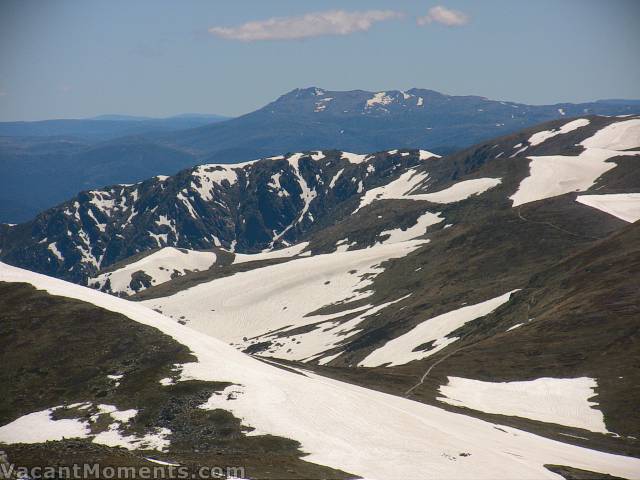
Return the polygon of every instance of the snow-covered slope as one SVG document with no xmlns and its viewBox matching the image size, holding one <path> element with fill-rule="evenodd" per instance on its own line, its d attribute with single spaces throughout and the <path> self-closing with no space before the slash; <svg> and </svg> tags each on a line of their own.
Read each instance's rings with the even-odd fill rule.
<svg viewBox="0 0 640 480">
<path fill-rule="evenodd" d="M 109 272 L 101 274 L 88 280 L 89 286 L 104 291 L 117 294 L 132 294 L 148 287 L 158 285 L 178 276 L 182 276 L 189 271 L 199 271 L 209 269 L 216 261 L 216 254 L 212 252 L 198 251 L 165 247 L 139 260 Z"/>
<path fill-rule="evenodd" d="M 599 177 L 608 171 L 616 167 L 616 163 L 607 160 L 622 155 L 640 155 L 640 151 L 631 151 L 632 148 L 640 149 L 640 119 L 631 119 L 613 123 L 599 130 L 593 135 L 579 143 L 584 150 L 576 156 L 559 155 L 541 156 L 530 156 L 530 175 L 521 182 L 517 191 L 510 197 L 514 207 L 527 203 L 576 191 L 585 191 L 592 187 Z M 563 134 L 575 128 L 567 128 Z M 568 124 L 577 125 L 575 121 Z"/>
<path fill-rule="evenodd" d="M 181 325 L 145 307 L 92 290 L 5 265 L 0 263 L 0 281 L 29 283 L 52 294 L 81 300 L 124 315 L 135 321 L 158 329 L 189 348 L 198 360 L 182 365 L 181 381 L 192 379 L 226 381 L 234 384 L 224 392 L 213 394 L 204 408 L 230 410 L 259 433 L 268 433 L 298 440 L 308 454 L 307 461 L 334 467 L 367 478 L 490 478 L 562 478 L 543 467 L 549 463 L 630 478 L 640 478 L 640 460 L 599 452 L 565 444 L 515 429 L 445 411 L 435 407 L 329 379 L 307 372 L 296 373 L 265 364 L 241 353 L 220 341 Z M 12 435 L 11 441 L 22 440 Z"/>
<path fill-rule="evenodd" d="M 269 353 L 281 358 L 301 360 L 317 356 L 334 347 L 358 331 L 357 326 L 364 316 L 375 314 L 382 307 L 355 302 L 366 300 L 373 292 L 369 288 L 374 277 L 385 270 L 380 264 L 390 259 L 404 256 L 424 244 L 424 240 L 410 240 L 401 242 L 378 244 L 370 248 L 305 257 L 278 264 L 239 273 L 198 285 L 170 296 L 146 301 L 142 303 L 172 317 L 183 317 L 194 329 L 233 344 L 244 347 L 263 342 L 270 342 Z M 335 313 L 322 315 L 313 312 L 333 305 Z M 340 318 L 356 312 L 360 315 L 347 321 Z M 416 234 L 424 233 L 426 227 Z"/>
<path fill-rule="evenodd" d="M 374 351 L 358 364 L 361 366 L 373 367 L 384 365 L 390 366 L 399 365 L 430 356 L 457 340 L 457 336 L 448 336 L 466 323 L 489 313 L 509 301 L 512 291 L 500 296 L 475 305 L 465 306 L 424 321 L 408 332 L 389 341 L 385 345 Z"/>
<path fill-rule="evenodd" d="M 596 394 L 597 382 L 587 377 L 565 379 L 557 378 L 540 378 L 535 380 L 516 382 L 486 382 L 450 376 L 447 384 L 440 387 L 440 392 L 443 396 L 438 400 L 451 404 L 491 413 L 520 416 L 540 421 L 570 426 L 598 432 L 607 433 L 602 413 L 597 409 L 597 403 L 590 401 Z"/>
<path fill-rule="evenodd" d="M 426 182 L 429 177 L 428 172 L 409 169 L 396 180 L 385 185 L 367 191 L 361 199 L 359 207 L 356 211 L 376 201 L 382 200 L 401 199 L 420 201 L 427 201 L 435 203 L 454 203 L 484 192 L 500 184 L 501 178 L 483 178 L 466 180 L 456 183 L 441 191 L 422 193 L 416 193 Z"/>
</svg>

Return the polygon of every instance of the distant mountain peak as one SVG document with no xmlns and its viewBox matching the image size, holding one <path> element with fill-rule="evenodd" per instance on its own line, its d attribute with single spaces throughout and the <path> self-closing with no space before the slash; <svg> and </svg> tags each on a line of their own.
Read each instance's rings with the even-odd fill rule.
<svg viewBox="0 0 640 480">
<path fill-rule="evenodd" d="M 284 99 L 299 98 L 305 98 L 322 96 L 326 94 L 327 90 L 314 86 L 310 86 L 312 87 L 298 88 L 294 89 L 280 96 L 278 100 Z"/>
</svg>

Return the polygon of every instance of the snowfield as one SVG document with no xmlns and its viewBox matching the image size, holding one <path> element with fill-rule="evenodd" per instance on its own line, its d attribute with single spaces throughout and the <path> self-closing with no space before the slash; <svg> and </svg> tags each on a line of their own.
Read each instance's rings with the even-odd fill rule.
<svg viewBox="0 0 640 480">
<path fill-rule="evenodd" d="M 513 207 L 535 201 L 553 197 L 576 191 L 585 191 L 595 184 L 596 180 L 604 173 L 616 167 L 616 163 L 606 162 L 610 158 L 620 153 L 602 150 L 586 150 L 577 156 L 552 156 L 530 157 L 530 175 L 522 181 L 516 193 L 510 197 Z"/>
<path fill-rule="evenodd" d="M 579 144 L 585 148 L 578 156 L 529 156 L 530 162 L 530 174 L 520 184 L 518 189 L 510 198 L 514 207 L 531 202 L 572 192 L 585 191 L 592 187 L 601 175 L 616 167 L 615 162 L 606 162 L 611 158 L 623 155 L 640 155 L 640 151 L 629 151 L 630 148 L 640 148 L 640 119 L 632 119 L 611 124 L 603 128 Z"/>
<path fill-rule="evenodd" d="M 309 242 L 301 242 L 301 243 L 285 248 L 274 250 L 266 250 L 266 251 L 254 254 L 246 254 L 236 253 L 232 264 L 244 263 L 248 262 L 291 257 L 300 255 L 309 244 Z"/>
<path fill-rule="evenodd" d="M 479 195 L 501 183 L 501 178 L 482 178 L 460 181 L 441 191 L 429 193 L 413 193 L 425 183 L 429 176 L 427 172 L 419 172 L 415 169 L 409 169 L 395 180 L 385 185 L 371 189 L 365 192 L 355 213 L 364 207 L 378 200 L 401 199 L 406 199 L 420 201 L 429 201 L 435 203 L 451 203 L 461 201 L 475 195 Z"/>
<path fill-rule="evenodd" d="M 6 425 L 0 427 L 0 442 L 5 443 L 36 443 L 60 440 L 64 438 L 86 438 L 89 432 L 89 428 L 86 423 L 75 419 L 63 419 L 55 421 L 51 419 L 51 415 L 58 407 L 54 407 L 46 410 L 35 412 L 25 415 Z"/>
<path fill-rule="evenodd" d="M 419 150 L 419 159 L 422 160 L 434 159 L 441 158 L 441 156 L 435 154 L 429 151 L 425 150 Z"/>
<path fill-rule="evenodd" d="M 365 162 L 367 158 L 372 157 L 372 155 L 368 154 L 359 154 L 347 152 L 342 151 L 341 155 L 341 159 L 344 159 L 348 161 L 353 164 L 357 164 Z"/>
<path fill-rule="evenodd" d="M 536 146 L 544 142 L 549 139 L 561 134 L 565 134 L 587 125 L 591 122 L 587 119 L 578 119 L 567 123 L 558 129 L 554 130 L 547 130 L 535 133 L 529 138 L 528 142 L 530 146 Z"/>
<path fill-rule="evenodd" d="M 602 412 L 594 407 L 598 404 L 588 400 L 596 395 L 597 381 L 587 377 L 563 379 L 559 378 L 541 378 L 529 381 L 501 382 L 488 382 L 456 377 L 448 377 L 448 384 L 440 387 L 440 393 L 444 396 L 437 399 L 443 402 L 489 413 L 514 416 L 579 428 L 602 433 L 608 433 Z"/>
<path fill-rule="evenodd" d="M 52 294 L 82 300 L 127 316 L 134 321 L 157 328 L 191 350 L 198 361 L 183 365 L 181 380 L 192 379 L 234 382 L 234 399 L 222 394 L 214 394 L 204 407 L 227 409 L 261 433 L 268 433 L 301 441 L 302 450 L 309 453 L 305 460 L 339 469 L 370 479 L 406 478 L 519 479 L 563 478 L 545 469 L 543 464 L 557 464 L 629 478 L 640 478 L 640 459 L 608 454 L 566 444 L 508 427 L 497 428 L 492 423 L 445 411 L 439 408 L 307 373 L 301 375 L 265 364 L 238 351 L 223 342 L 195 331 L 141 305 L 86 288 L 6 265 L 0 263 L 0 281 L 29 283 Z"/>
<path fill-rule="evenodd" d="M 214 252 L 198 251 L 169 247 L 165 247 L 137 261 L 111 272 L 104 273 L 88 280 L 88 284 L 94 288 L 103 289 L 108 280 L 110 284 L 110 292 L 132 294 L 136 292 L 130 286 L 134 273 L 141 272 L 151 277 L 151 282 L 154 286 L 169 281 L 174 277 L 183 275 L 189 271 L 197 271 L 206 270 L 215 264 L 217 256 Z M 144 285 L 138 291 L 145 290 Z"/>
<path fill-rule="evenodd" d="M 381 262 L 404 256 L 427 242 L 419 240 L 379 244 L 371 248 L 298 258 L 287 262 L 243 272 L 201 284 L 167 297 L 148 300 L 142 303 L 167 315 L 177 317 L 184 316 L 192 328 L 232 344 L 245 346 L 262 341 L 267 337 L 272 340 L 275 331 L 297 328 L 317 324 L 312 329 L 322 331 L 308 333 L 304 342 L 301 335 L 292 334 L 288 339 L 278 339 L 280 346 L 274 344 L 269 352 L 278 356 L 300 360 L 320 354 L 344 338 L 344 328 L 356 326 L 350 321 L 348 325 L 326 324 L 354 311 L 348 303 L 368 298 L 373 292 L 367 289 L 371 284 L 374 276 L 382 272 Z M 312 315 L 315 310 L 334 304 L 341 304 L 338 312 L 330 315 Z M 292 348 L 291 342 L 295 342 L 296 348 Z M 421 225 L 423 234 L 426 226 Z M 310 340 L 309 336 L 320 337 Z"/>
<path fill-rule="evenodd" d="M 97 413 L 91 416 L 91 421 L 96 422 L 100 416 L 108 415 L 112 419 L 106 430 L 97 434 L 92 434 L 88 421 L 77 419 L 64 419 L 56 420 L 52 419 L 52 414 L 65 407 L 59 406 L 25 415 L 6 425 L 0 427 L 0 443 L 40 443 L 48 441 L 75 438 L 82 438 L 91 439 L 92 443 L 113 447 L 121 447 L 129 450 L 142 449 L 147 449 L 163 451 L 171 444 L 167 438 L 172 431 L 165 428 L 158 428 L 153 432 L 140 437 L 132 435 L 124 435 L 120 430 L 121 426 L 126 423 L 137 414 L 136 410 L 118 411 L 115 406 L 100 404 L 97 408 Z M 90 407 L 92 403 L 87 403 L 70 405 L 70 408 L 77 407 L 81 410 L 85 410 Z"/>
<path fill-rule="evenodd" d="M 581 195 L 576 198 L 576 201 L 583 204 L 600 210 L 630 223 L 640 220 L 640 193 L 625 193 L 621 194 L 591 195 Z"/>
<path fill-rule="evenodd" d="M 488 314 L 503 304 L 509 301 L 512 291 L 505 294 L 478 304 L 463 307 L 432 318 L 424 321 L 408 332 L 393 339 L 371 353 L 357 365 L 362 367 L 391 366 L 401 365 L 416 360 L 427 358 L 457 340 L 457 337 L 447 336 L 468 322 Z M 431 349 L 414 351 L 415 347 L 431 342 Z"/>
<path fill-rule="evenodd" d="M 633 149 L 640 147 L 640 118 L 635 118 L 610 124 L 597 132 L 596 134 L 582 142 L 581 145 L 586 148 L 596 148 L 620 151 Z"/>
<path fill-rule="evenodd" d="M 400 228 L 380 232 L 380 236 L 385 236 L 389 237 L 382 241 L 383 244 L 389 244 L 402 242 L 412 240 L 425 234 L 428 228 L 433 225 L 441 222 L 445 219 L 440 216 L 440 212 L 435 213 L 427 212 L 417 219 L 414 225 L 404 230 Z"/>
<path fill-rule="evenodd" d="M 442 204 L 457 202 L 468 198 L 472 196 L 481 194 L 490 189 L 495 187 L 501 183 L 501 178 L 479 178 L 477 179 L 472 179 L 459 182 L 443 190 L 436 192 L 412 195 L 410 198 L 429 201 L 435 203 L 444 203 Z"/>
<path fill-rule="evenodd" d="M 229 186 L 235 184 L 238 180 L 238 175 L 237 170 L 240 168 L 236 165 L 219 165 L 209 164 L 199 166 L 195 168 L 192 174 L 193 180 L 191 184 L 192 188 L 197 191 L 202 199 L 208 201 L 213 200 L 213 191 L 214 185 L 220 185 L 224 182 L 228 182 Z"/>
</svg>

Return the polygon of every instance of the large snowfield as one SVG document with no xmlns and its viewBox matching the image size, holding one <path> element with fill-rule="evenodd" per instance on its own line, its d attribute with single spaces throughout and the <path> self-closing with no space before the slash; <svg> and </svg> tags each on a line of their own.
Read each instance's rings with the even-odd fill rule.
<svg viewBox="0 0 640 480">
<path fill-rule="evenodd" d="M 372 282 L 372 277 L 385 270 L 380 264 L 387 260 L 404 256 L 424 244 L 424 239 L 390 243 L 390 237 L 382 244 L 369 248 L 299 258 L 282 263 L 238 273 L 195 286 L 167 297 L 148 300 L 141 303 L 175 318 L 184 316 L 192 328 L 232 344 L 242 344 L 244 338 L 264 337 L 278 330 L 317 324 L 309 333 L 294 334 L 280 341 L 280 346 L 273 346 L 269 353 L 282 358 L 302 360 L 319 354 L 334 347 L 336 343 L 345 339 L 345 333 L 353 331 L 361 318 L 341 325 L 333 320 L 355 310 L 347 303 L 368 298 L 373 292 L 367 289 Z M 429 214 L 419 218 L 417 231 L 411 231 L 408 235 L 423 234 L 428 226 L 439 220 L 436 215 Z M 338 313 L 327 315 L 313 315 L 314 311 L 333 304 L 342 304 Z M 379 310 L 372 305 L 358 309 L 361 314 L 372 314 Z M 397 232 L 386 232 L 392 237 L 406 238 L 406 230 L 404 236 Z"/>
<path fill-rule="evenodd" d="M 227 409 L 256 429 L 256 433 L 268 433 L 298 440 L 304 451 L 309 453 L 306 460 L 340 469 L 370 479 L 386 479 L 391 478 L 520 479 L 563 478 L 545 469 L 543 464 L 557 464 L 629 478 L 640 478 L 640 459 L 604 453 L 562 443 L 512 428 L 449 412 L 435 407 L 326 378 L 307 372 L 302 375 L 265 364 L 242 353 L 221 341 L 182 325 L 144 306 L 82 287 L 0 263 L 0 281 L 29 283 L 52 294 L 81 300 L 125 315 L 134 321 L 157 328 L 191 350 L 199 360 L 182 366 L 181 380 L 194 379 L 233 382 L 234 398 L 215 393 L 204 407 Z M 0 441 L 19 441 L 14 437 L 9 440 L 0 436 Z M 71 436 L 79 432 L 70 430 Z"/>
</svg>

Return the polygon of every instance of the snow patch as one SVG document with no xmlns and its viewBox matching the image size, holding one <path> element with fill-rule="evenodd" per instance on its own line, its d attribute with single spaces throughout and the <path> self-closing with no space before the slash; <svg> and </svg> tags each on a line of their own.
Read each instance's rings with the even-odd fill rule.
<svg viewBox="0 0 640 480">
<path fill-rule="evenodd" d="M 145 450 L 165 451 L 169 446 L 170 442 L 168 438 L 171 432 L 168 428 L 156 428 L 153 433 L 148 433 L 141 437 L 130 435 L 125 435 L 121 432 L 119 423 L 115 422 L 110 425 L 107 430 L 99 433 L 93 437 L 92 442 L 112 447 L 121 447 L 130 450 L 136 450 L 140 449 Z"/>
<path fill-rule="evenodd" d="M 389 96 L 386 92 L 376 92 L 371 98 L 366 101 L 365 109 L 370 109 L 376 106 L 381 106 L 388 105 L 393 102 L 393 97 Z"/>
<path fill-rule="evenodd" d="M 349 310 L 347 303 L 369 297 L 373 292 L 369 289 L 375 277 L 384 271 L 381 263 L 392 258 L 403 257 L 420 246 L 425 241 L 411 241 L 384 245 L 379 244 L 370 248 L 305 257 L 236 274 L 201 284 L 167 297 L 148 300 L 141 303 L 170 315 L 184 315 L 193 329 L 231 343 L 243 345 L 244 339 L 267 335 L 286 327 L 300 327 L 335 318 L 311 314 L 322 307 L 340 303 L 345 305 L 341 310 Z"/>
<path fill-rule="evenodd" d="M 424 160 L 441 158 L 440 156 L 428 151 L 424 150 L 419 150 L 419 160 Z"/>
<path fill-rule="evenodd" d="M 627 149 L 640 147 L 640 119 L 632 119 L 611 124 L 601 129 L 592 136 L 580 143 L 585 149 L 578 156 L 530 156 L 530 174 L 520 184 L 518 189 L 510 198 L 513 202 L 514 207 L 523 204 L 572 192 L 585 191 L 594 185 L 598 178 L 606 172 L 616 167 L 615 162 L 606 162 L 610 158 L 622 155 L 640 155 L 640 151 L 631 151 Z"/>
<path fill-rule="evenodd" d="M 448 384 L 440 387 L 440 401 L 453 405 L 466 407 L 488 413 L 515 416 L 603 433 L 608 433 L 602 412 L 594 407 L 598 404 L 589 400 L 596 395 L 597 382 L 589 377 L 572 378 L 542 378 L 526 381 L 502 382 L 488 382 L 456 377 L 448 377 Z"/>
<path fill-rule="evenodd" d="M 27 414 L 0 428 L 0 443 L 40 443 L 48 441 L 55 441 L 72 438 L 86 438 L 90 431 L 87 423 L 76 419 L 66 419 L 54 420 L 50 417 L 56 410 L 63 407 L 56 407 L 44 410 Z"/>
<path fill-rule="evenodd" d="M 585 191 L 594 185 L 597 179 L 606 172 L 616 167 L 615 163 L 605 161 L 620 154 L 620 152 L 600 149 L 588 149 L 575 156 L 537 156 L 530 157 L 530 174 L 520 184 L 517 191 L 510 197 L 513 207 L 535 201 L 562 195 L 567 193 Z M 640 152 L 625 152 L 625 154 L 632 155 L 640 154 Z"/>
<path fill-rule="evenodd" d="M 361 155 L 363 154 L 359 154 L 347 152 L 342 152 L 341 155 L 341 159 L 347 160 L 348 161 L 353 164 L 359 164 L 365 162 L 367 158 L 371 157 L 371 155 L 367 154 Z"/>
<path fill-rule="evenodd" d="M 467 306 L 445 313 L 424 321 L 406 333 L 389 341 L 384 345 L 371 353 L 357 365 L 364 367 L 391 366 L 402 365 L 412 361 L 426 358 L 441 350 L 448 345 L 456 341 L 459 337 L 449 337 L 448 335 L 467 323 L 490 313 L 497 308 L 509 301 L 512 291 L 495 298 L 473 305 Z M 415 348 L 425 344 L 430 344 L 430 349 L 419 350 Z"/>
<path fill-rule="evenodd" d="M 398 178 L 386 185 L 369 190 L 365 194 L 362 198 L 359 206 L 354 213 L 377 200 L 398 199 L 406 199 L 420 201 L 428 201 L 436 203 L 451 203 L 463 200 L 472 196 L 481 194 L 501 183 L 501 178 L 481 178 L 461 181 L 443 190 L 437 192 L 416 194 L 411 192 L 416 190 L 428 177 L 427 172 L 418 172 L 414 169 L 409 169 Z"/>
<path fill-rule="evenodd" d="M 344 169 L 342 169 L 338 171 L 331 180 L 329 186 L 329 188 L 334 188 L 337 181 L 340 177 L 344 171 Z"/>
<path fill-rule="evenodd" d="M 625 193 L 621 194 L 589 195 L 583 195 L 577 196 L 576 201 L 583 204 L 600 210 L 630 223 L 640 220 L 640 193 Z"/>
<path fill-rule="evenodd" d="M 301 243 L 285 248 L 273 250 L 269 250 L 254 254 L 246 254 L 236 253 L 232 264 L 238 264 L 247 262 L 283 258 L 298 256 L 309 244 L 309 242 L 301 242 Z"/>
<path fill-rule="evenodd" d="M 136 292 L 130 285 L 135 273 L 141 271 L 151 277 L 151 283 L 155 286 L 171 280 L 176 275 L 180 276 L 190 271 L 197 271 L 206 270 L 216 263 L 217 255 L 213 252 L 209 252 L 179 249 L 172 247 L 165 247 L 135 262 L 131 263 L 111 272 L 104 273 L 88 280 L 88 285 L 94 288 L 103 289 L 109 280 L 111 293 L 119 293 L 132 294 Z M 140 291 L 147 287 L 141 286 Z"/>
<path fill-rule="evenodd" d="M 451 203 L 463 200 L 473 196 L 481 194 L 490 189 L 495 187 L 501 183 L 501 178 L 479 178 L 475 179 L 465 180 L 457 183 L 443 190 L 437 192 L 412 195 L 410 198 L 429 201 L 435 203 Z"/>
<path fill-rule="evenodd" d="M 238 180 L 238 175 L 236 171 L 237 165 L 225 165 L 209 164 L 199 166 L 194 169 L 191 175 L 194 181 L 191 182 L 191 188 L 198 192 L 201 198 L 206 201 L 211 201 L 213 198 L 213 190 L 214 186 L 221 186 L 226 181 L 230 185 L 234 185 Z"/>
<path fill-rule="evenodd" d="M 317 112 L 321 112 L 325 110 L 327 106 L 328 103 L 334 99 L 331 97 L 327 97 L 322 99 L 315 103 L 315 106 L 314 111 Z"/>
<path fill-rule="evenodd" d="M 591 122 L 587 119 L 578 119 L 567 123 L 558 129 L 552 130 L 547 130 L 535 133 L 529 138 L 528 142 L 530 146 L 536 146 L 544 142 L 549 139 L 561 134 L 565 134 L 587 125 Z"/>
<path fill-rule="evenodd" d="M 287 160 L 291 166 L 298 181 L 301 191 L 300 197 L 303 202 L 303 206 L 298 216 L 291 224 L 286 227 L 279 233 L 274 236 L 271 245 L 272 246 L 279 240 L 292 228 L 303 220 L 309 209 L 311 203 L 317 196 L 317 192 L 310 188 L 306 180 L 300 171 L 299 164 L 300 159 L 305 156 L 301 152 L 290 156 Z M 322 150 L 310 155 L 313 160 L 317 160 L 324 157 Z"/>
<path fill-rule="evenodd" d="M 446 219 L 440 217 L 441 213 L 436 213 L 426 212 L 417 219 L 414 225 L 404 230 L 400 228 L 390 230 L 382 231 L 379 236 L 388 236 L 388 238 L 382 241 L 383 244 L 391 244 L 415 239 L 425 234 L 429 226 L 436 224 Z"/>
<path fill-rule="evenodd" d="M 52 252 L 56 258 L 62 262 L 64 262 L 64 258 L 62 254 L 58 248 L 57 247 L 57 242 L 53 242 L 48 245 L 48 250 Z"/>
<path fill-rule="evenodd" d="M 608 150 L 621 151 L 640 147 L 640 118 L 628 120 L 613 123 L 601 129 L 592 136 L 581 142 L 581 145 L 586 148 L 604 149 Z"/>
</svg>

